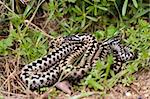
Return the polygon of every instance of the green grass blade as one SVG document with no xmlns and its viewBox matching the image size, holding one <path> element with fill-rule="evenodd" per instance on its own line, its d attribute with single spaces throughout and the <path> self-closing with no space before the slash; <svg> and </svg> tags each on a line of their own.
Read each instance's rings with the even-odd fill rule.
<svg viewBox="0 0 150 99">
<path fill-rule="evenodd" d="M 87 16 L 85 17 L 93 21 L 97 22 L 97 19 L 95 17 Z"/>
<path fill-rule="evenodd" d="M 85 93 L 81 93 L 81 94 L 70 97 L 68 98 L 71 99 L 81 99 L 81 98 L 90 96 L 96 94 L 100 94 L 96 92 L 87 92 Z"/>
<path fill-rule="evenodd" d="M 143 11 L 142 11 L 135 16 L 135 18 L 136 18 L 140 17 L 149 12 L 150 12 L 150 8 L 147 9 Z"/>
<path fill-rule="evenodd" d="M 128 0 L 125 0 L 123 5 L 122 12 L 122 16 L 125 16 L 127 8 L 128 2 Z"/>
<path fill-rule="evenodd" d="M 138 4 L 136 0 L 132 0 L 133 4 L 136 8 L 138 8 Z"/>
</svg>

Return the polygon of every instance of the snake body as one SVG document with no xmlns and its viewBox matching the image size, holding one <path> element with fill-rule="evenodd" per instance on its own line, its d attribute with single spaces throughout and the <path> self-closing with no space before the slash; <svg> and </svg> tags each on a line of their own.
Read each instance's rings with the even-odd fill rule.
<svg viewBox="0 0 150 99">
<path fill-rule="evenodd" d="M 62 77 L 70 81 L 75 81 L 84 77 L 87 73 L 89 71 L 95 66 L 98 59 L 103 60 L 110 54 L 113 54 L 114 63 L 112 65 L 112 69 L 117 73 L 120 69 L 122 64 L 125 62 L 134 58 L 134 54 L 130 51 L 128 47 L 122 44 L 121 45 L 120 39 L 116 38 L 111 39 L 101 42 L 102 43 L 97 42 L 96 38 L 93 36 L 89 34 L 84 34 L 86 35 L 74 35 L 66 37 L 62 37 L 59 41 L 61 42 L 55 46 L 53 41 L 51 47 L 56 49 L 47 55 L 28 64 L 23 67 L 21 71 L 20 77 L 25 84 L 31 89 L 36 89 L 40 87 L 51 85 L 55 84 L 58 80 L 61 76 Z"/>
</svg>

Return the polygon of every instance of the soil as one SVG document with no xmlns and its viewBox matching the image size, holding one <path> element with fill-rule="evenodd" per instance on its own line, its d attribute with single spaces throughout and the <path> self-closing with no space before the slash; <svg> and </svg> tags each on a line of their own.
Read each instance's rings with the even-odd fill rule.
<svg viewBox="0 0 150 99">
<path fill-rule="evenodd" d="M 143 70 L 135 74 L 135 76 L 137 79 L 129 86 L 124 86 L 121 84 L 119 84 L 117 85 L 108 92 L 107 95 L 106 95 L 102 98 L 102 96 L 100 95 L 96 95 L 97 92 L 93 92 L 93 94 L 92 95 L 87 97 L 83 97 L 82 99 L 101 99 L 101 98 L 104 99 L 150 99 L 150 68 L 149 70 L 145 69 L 147 70 Z M 60 99 L 65 99 L 70 97 L 69 95 L 62 93 L 60 93 L 57 98 Z M 76 95 L 81 93 L 74 93 L 73 95 L 78 96 Z M 73 97 L 72 95 L 71 97 Z"/>
<path fill-rule="evenodd" d="M 126 87 L 120 84 L 116 86 L 112 89 L 110 91 L 109 95 L 104 98 L 107 99 L 150 99 L 150 70 L 142 70 L 142 71 L 135 74 L 135 75 L 137 78 L 137 80 L 132 83 L 134 84 L 132 84 L 128 87 Z"/>
<path fill-rule="evenodd" d="M 78 92 L 73 93 L 70 97 L 69 95 L 62 92 L 60 92 L 60 94 L 56 97 L 52 97 L 52 99 L 54 98 L 55 99 L 55 98 L 60 99 L 66 99 L 70 98 L 77 99 L 150 99 L 150 68 L 149 70 L 145 69 L 146 70 L 143 70 L 135 74 L 135 76 L 137 79 L 129 86 L 124 86 L 121 84 L 119 84 L 117 85 L 108 92 L 107 93 L 106 95 L 102 96 L 103 95 L 99 93 L 101 92 L 88 92 L 88 89 L 87 91 L 87 95 L 81 94 L 82 93 Z M 44 94 L 40 97 L 46 96 L 48 94 Z"/>
</svg>

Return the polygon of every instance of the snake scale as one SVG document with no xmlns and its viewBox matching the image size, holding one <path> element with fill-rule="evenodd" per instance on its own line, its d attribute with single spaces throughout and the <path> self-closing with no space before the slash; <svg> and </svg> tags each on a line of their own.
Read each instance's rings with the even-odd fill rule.
<svg viewBox="0 0 150 99">
<path fill-rule="evenodd" d="M 112 70 L 116 71 L 117 73 L 120 69 L 123 63 L 134 58 L 134 53 L 130 51 L 130 49 L 126 46 L 122 44 L 121 43 L 121 39 L 117 38 L 117 37 L 107 40 L 101 42 L 97 42 L 96 38 L 90 34 L 86 34 L 82 35 L 74 35 L 65 37 L 61 37 L 58 41 L 51 42 L 51 48 L 55 49 L 52 51 L 47 55 L 28 64 L 23 67 L 21 71 L 20 77 L 23 82 L 31 89 L 36 89 L 45 86 L 47 86 L 55 84 L 60 78 L 61 77 L 66 80 L 71 81 L 76 81 L 81 79 L 82 78 L 95 66 L 98 59 L 102 60 L 106 59 L 108 55 L 112 54 L 114 62 L 111 66 Z"/>
</svg>

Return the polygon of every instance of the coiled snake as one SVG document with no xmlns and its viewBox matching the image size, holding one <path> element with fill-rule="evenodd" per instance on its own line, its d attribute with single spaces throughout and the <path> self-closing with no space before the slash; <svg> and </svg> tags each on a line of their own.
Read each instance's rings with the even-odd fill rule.
<svg viewBox="0 0 150 99">
<path fill-rule="evenodd" d="M 47 55 L 41 58 L 36 60 L 29 64 L 25 65 L 21 71 L 21 72 L 20 76 L 23 82 L 31 89 L 36 89 L 40 87 L 51 85 L 55 84 L 58 80 L 61 77 L 66 80 L 71 81 L 76 81 L 79 79 L 83 78 L 87 73 L 89 71 L 95 66 L 98 59 L 103 60 L 110 54 L 113 54 L 114 63 L 112 65 L 112 69 L 117 73 L 120 69 L 122 64 L 125 62 L 134 58 L 134 54 L 130 51 L 128 47 L 122 44 L 121 45 L 121 40 L 118 38 L 114 38 L 98 43 L 95 37 L 89 34 L 84 34 L 86 35 L 74 35 L 66 37 L 62 37 L 59 41 L 57 45 L 55 47 L 55 41 L 53 42 L 52 43 L 50 47 L 55 48 L 54 50 Z"/>
</svg>

